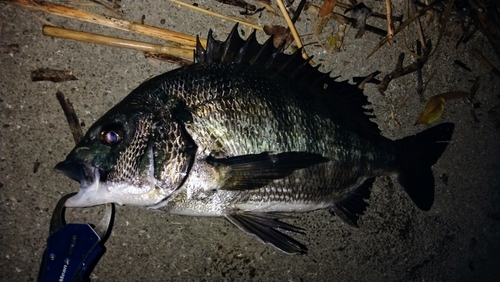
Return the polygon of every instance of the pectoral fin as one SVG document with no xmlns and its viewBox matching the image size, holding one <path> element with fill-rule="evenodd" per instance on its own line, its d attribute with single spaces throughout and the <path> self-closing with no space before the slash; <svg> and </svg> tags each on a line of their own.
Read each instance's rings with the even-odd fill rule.
<svg viewBox="0 0 500 282">
<path fill-rule="evenodd" d="M 302 254 L 307 253 L 307 247 L 289 236 L 279 231 L 279 229 L 304 234 L 304 229 L 279 221 L 281 219 L 289 217 L 283 215 L 262 213 L 246 212 L 229 214 L 224 217 L 246 233 L 256 237 L 264 243 L 268 243 L 282 251 L 289 254 Z"/>
<path fill-rule="evenodd" d="M 291 174 L 294 170 L 301 169 L 329 161 L 328 159 L 318 154 L 303 152 L 290 152 L 275 154 L 271 154 L 267 153 L 253 154 L 219 159 L 209 156 L 206 161 L 216 169 L 218 177 L 218 185 L 217 189 L 228 190 L 247 190 L 260 188 L 268 184 L 273 180 L 283 178 Z"/>
</svg>

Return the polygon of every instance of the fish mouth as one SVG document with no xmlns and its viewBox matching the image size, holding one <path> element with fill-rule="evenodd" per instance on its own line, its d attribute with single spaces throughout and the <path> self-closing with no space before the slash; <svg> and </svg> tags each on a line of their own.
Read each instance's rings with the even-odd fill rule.
<svg viewBox="0 0 500 282">
<path fill-rule="evenodd" d="M 69 160 L 66 160 L 59 163 L 55 166 L 55 169 L 61 172 L 70 178 L 82 184 L 89 184 L 94 182 L 97 178 L 102 181 L 105 181 L 107 174 L 105 171 L 96 168 L 90 165 Z"/>
<path fill-rule="evenodd" d="M 73 208 L 76 207 L 89 207 L 108 203 L 109 199 L 103 195 L 99 188 L 101 183 L 105 182 L 108 173 L 100 169 L 94 167 L 90 165 L 70 160 L 66 160 L 55 165 L 55 169 L 61 172 L 70 178 L 80 183 L 80 188 L 77 194 L 71 197 L 66 201 L 65 206 Z"/>
<path fill-rule="evenodd" d="M 156 180 L 154 179 L 152 168 L 150 171 L 150 176 L 146 179 L 139 179 L 143 182 L 139 184 L 134 184 L 127 181 L 111 181 L 108 176 L 111 173 L 95 167 L 90 164 L 71 160 L 66 160 L 55 165 L 55 169 L 61 172 L 70 178 L 80 183 L 80 187 L 77 194 L 67 199 L 64 206 L 72 208 L 88 207 L 111 203 L 115 203 L 120 205 L 149 206 L 156 204 L 168 196 L 165 192 L 160 189 L 156 189 Z"/>
</svg>

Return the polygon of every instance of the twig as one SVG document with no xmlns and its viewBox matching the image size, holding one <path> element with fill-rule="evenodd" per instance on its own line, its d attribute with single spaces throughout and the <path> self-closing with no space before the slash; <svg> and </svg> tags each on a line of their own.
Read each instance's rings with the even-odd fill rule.
<svg viewBox="0 0 500 282">
<path fill-rule="evenodd" d="M 41 68 L 31 72 L 31 80 L 35 82 L 36 81 L 51 81 L 55 83 L 60 82 L 62 82 L 74 80 L 78 80 L 72 73 L 71 71 L 67 70 L 60 70 L 45 68 Z"/>
<path fill-rule="evenodd" d="M 404 52 L 399 55 L 395 70 L 385 76 L 382 81 L 378 86 L 378 90 L 382 95 L 386 91 L 389 84 L 393 79 L 403 76 L 418 70 L 425 64 L 428 58 L 428 53 L 431 48 L 429 40 L 427 46 L 424 50 L 424 55 L 422 59 L 418 59 L 411 64 L 405 67 L 402 66 L 404 58 Z"/>
<path fill-rule="evenodd" d="M 386 16 L 387 22 L 387 35 L 389 42 L 389 43 L 392 47 L 394 32 L 394 24 L 392 18 L 392 5 L 391 0 L 386 0 L 386 8 L 387 12 Z"/>
<path fill-rule="evenodd" d="M 130 40 L 108 36 L 73 30 L 50 26 L 43 26 L 42 31 L 44 35 L 80 41 L 84 42 L 93 43 L 116 47 L 131 49 L 142 51 L 164 54 L 191 59 L 193 58 L 193 49 L 172 47 L 138 41 Z"/>
<path fill-rule="evenodd" d="M 436 0 L 436 1 L 428 5 L 424 8 L 420 10 L 409 18 L 396 28 L 394 36 L 396 35 L 407 26 L 414 20 L 419 17 L 423 15 L 429 10 L 433 8 L 435 6 L 443 1 L 444 0 Z M 386 37 L 380 41 L 368 55 L 367 58 L 371 56 L 386 43 L 387 43 L 389 39 L 386 35 Z"/>
<path fill-rule="evenodd" d="M 75 143 L 78 143 L 83 137 L 83 132 L 77 116 L 72 104 L 71 103 L 64 95 L 62 92 L 58 91 L 56 94 L 56 96 L 62 108 L 68 122 Z"/>
<path fill-rule="evenodd" d="M 404 31 L 402 37 L 403 38 L 404 46 L 406 51 L 413 57 L 417 59 L 421 59 L 423 58 L 422 56 L 417 54 L 416 52 L 412 51 L 408 45 L 405 33 Z"/>
<path fill-rule="evenodd" d="M 345 24 L 350 24 L 353 22 L 353 18 L 351 18 L 335 12 L 331 12 L 333 13 L 330 13 L 330 18 L 340 23 Z M 376 27 L 366 24 L 364 27 L 365 31 L 368 31 L 376 34 L 382 36 L 386 36 L 387 32 L 386 31 Z M 307 3 L 306 6 L 306 10 L 309 10 L 313 12 L 318 12 L 320 8 L 319 7 L 309 3 Z"/>
<path fill-rule="evenodd" d="M 485 56 L 476 48 L 474 48 L 472 52 L 473 52 L 473 54 L 488 70 L 489 71 L 500 77 L 500 70 L 499 70 L 493 66 Z"/>
<path fill-rule="evenodd" d="M 220 3 L 230 5 L 241 8 L 245 9 L 247 11 L 254 11 L 256 10 L 256 6 L 248 3 L 242 0 L 215 0 Z"/>
<path fill-rule="evenodd" d="M 353 7 L 354 6 L 346 3 L 339 2 L 338 1 L 336 6 L 344 10 L 349 9 Z M 371 17 L 375 17 L 381 19 L 386 19 L 387 17 L 387 15 L 375 12 L 372 12 Z M 392 20 L 397 22 L 401 22 L 403 17 L 401 16 L 393 16 L 392 14 Z"/>
<path fill-rule="evenodd" d="M 1 3 L 12 4 L 18 6 L 56 15 L 69 18 L 76 19 L 92 23 L 110 27 L 122 30 L 129 31 L 149 36 L 159 38 L 172 42 L 177 43 L 185 47 L 196 47 L 196 37 L 172 31 L 151 26 L 115 18 L 94 13 L 80 10 L 48 2 L 38 2 L 27 0 L 0 0 Z M 206 40 L 201 40 L 202 44 L 206 46 Z"/>
<path fill-rule="evenodd" d="M 301 0 L 296 10 L 295 11 L 291 20 L 292 24 L 295 24 L 303 10 L 306 4 L 306 0 Z"/>
<path fill-rule="evenodd" d="M 278 7 L 279 7 L 288 26 L 298 48 L 304 47 L 303 46 L 303 45 L 295 27 L 290 17 L 282 0 L 277 0 Z M 306 59 L 309 57 L 302 48 L 302 56 Z"/>
<path fill-rule="evenodd" d="M 433 71 L 428 77 L 425 82 L 421 93 L 422 93 L 422 97 L 423 97 L 428 85 L 429 85 L 430 82 L 433 78 L 437 71 L 437 69 L 434 69 Z"/>
<path fill-rule="evenodd" d="M 420 46 L 423 48 L 425 48 L 425 42 L 426 42 L 422 27 L 420 20 L 420 16 L 415 19 L 415 24 L 419 40 L 420 40 Z M 414 3 L 411 4 L 412 9 L 413 7 L 412 12 L 416 12 L 417 11 L 416 7 Z M 419 55 L 418 52 L 417 55 Z"/>
<path fill-rule="evenodd" d="M 192 64 L 192 60 L 186 60 L 172 55 L 166 54 L 153 53 L 149 52 L 144 52 L 145 58 L 149 58 L 168 62 L 182 66 L 186 66 Z"/>
<path fill-rule="evenodd" d="M 242 20 L 234 17 L 227 16 L 211 11 L 198 7 L 189 4 L 176 0 L 170 0 L 170 2 L 189 8 L 197 11 L 200 12 L 204 13 L 227 20 L 235 22 L 248 26 L 257 30 L 262 30 L 263 28 L 262 27 Z"/>
<path fill-rule="evenodd" d="M 447 4 L 444 16 L 441 25 L 441 29 L 440 27 L 438 38 L 435 45 L 433 50 L 430 52 L 429 56 L 431 56 L 434 54 L 438 47 L 445 30 L 445 29 L 455 3 L 451 2 Z"/>
</svg>

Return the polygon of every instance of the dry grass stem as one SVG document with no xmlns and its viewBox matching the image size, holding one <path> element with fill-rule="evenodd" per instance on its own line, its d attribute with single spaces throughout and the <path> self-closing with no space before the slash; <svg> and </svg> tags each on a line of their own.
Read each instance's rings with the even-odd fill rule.
<svg viewBox="0 0 500 282">
<path fill-rule="evenodd" d="M 113 13 L 118 17 L 121 19 L 123 15 L 122 14 L 118 9 L 119 7 L 119 5 L 115 5 L 106 3 L 105 1 L 97 0 L 92 0 L 92 2 L 94 2 L 102 6 L 109 11 Z M 116 4 L 115 2 L 114 4 Z"/>
<path fill-rule="evenodd" d="M 32 12 L 33 17 L 40 21 L 42 24 L 51 26 L 55 26 L 56 25 L 50 22 L 44 18 L 38 15 L 34 12 Z"/>
<path fill-rule="evenodd" d="M 88 6 L 93 6 L 96 4 L 93 2 L 87 1 L 83 2 L 79 1 L 73 1 L 69 0 L 67 1 L 63 1 L 59 2 L 62 4 L 69 5 Z"/>
<path fill-rule="evenodd" d="M 417 18 L 425 14 L 426 12 L 442 2 L 444 0 L 436 0 L 436 1 L 425 7 L 414 14 L 400 25 L 396 28 L 394 35 L 395 36 L 413 21 Z M 371 57 L 375 52 L 388 42 L 389 38 L 386 36 L 385 38 L 380 41 L 368 55 L 367 58 Z"/>
<path fill-rule="evenodd" d="M 408 44 L 405 34 L 402 35 L 402 36 L 404 44 L 405 50 L 413 57 L 417 59 L 423 59 L 423 56 L 416 53 L 417 52 L 412 51 Z"/>
<path fill-rule="evenodd" d="M 425 48 L 425 35 L 424 35 L 422 26 L 420 21 L 420 17 L 417 17 L 415 20 L 415 24 L 419 40 L 420 40 L 420 44 Z M 419 12 L 418 11 L 414 3 L 411 4 L 412 10 L 413 13 Z"/>
<path fill-rule="evenodd" d="M 192 64 L 194 60 L 188 60 L 180 58 L 179 57 L 167 54 L 153 53 L 149 52 L 145 51 L 147 52 L 144 52 L 145 58 L 153 59 L 158 60 L 169 62 L 175 64 L 182 66 L 186 66 Z"/>
<path fill-rule="evenodd" d="M 446 5 L 445 13 L 441 23 L 441 26 L 439 31 L 438 38 L 434 47 L 434 48 L 429 55 L 430 56 L 431 56 L 435 53 L 443 35 L 448 21 L 454 6 L 454 4 L 455 3 L 451 2 Z"/>
<path fill-rule="evenodd" d="M 1 2 L 14 5 L 55 15 L 84 21 L 114 28 L 122 30 L 129 31 L 149 36 L 159 38 L 175 43 L 179 44 L 184 47 L 196 47 L 196 37 L 172 31 L 151 26 L 115 18 L 94 13 L 80 10 L 68 7 L 47 2 L 38 2 L 27 0 L 0 0 Z M 206 46 L 206 40 L 201 40 L 202 44 Z"/>
<path fill-rule="evenodd" d="M 392 5 L 391 0 L 386 0 L 386 8 L 387 12 L 386 16 L 387 22 L 387 35 L 389 43 L 392 47 L 394 32 L 394 25 L 392 17 Z"/>
<path fill-rule="evenodd" d="M 242 20 L 234 17 L 227 16 L 211 11 L 198 7 L 176 0 L 170 0 L 170 2 L 189 8 L 199 12 L 205 13 L 210 15 L 213 16 L 241 24 L 242 25 L 248 26 L 257 30 L 262 30 L 263 28 L 262 27 Z"/>
<path fill-rule="evenodd" d="M 488 70 L 489 71 L 500 77 L 500 70 L 499 70 L 496 68 L 494 66 L 477 48 L 474 48 L 472 52 L 473 52 L 473 54 Z"/>
<path fill-rule="evenodd" d="M 381 13 L 375 12 L 372 11 L 371 15 L 369 16 L 381 19 L 386 19 L 387 17 L 387 15 Z M 345 3 L 339 2 L 337 2 L 336 5 L 338 7 L 345 10 L 353 7 L 353 5 Z M 402 16 L 393 16 L 392 14 L 392 20 L 397 22 L 401 22 L 402 20 Z"/>
<path fill-rule="evenodd" d="M 330 18 L 342 24 L 350 24 L 352 23 L 353 19 L 344 15 L 335 12 L 331 12 L 333 13 L 330 13 Z M 385 30 L 366 24 L 364 27 L 365 31 L 371 32 L 378 35 L 382 36 L 386 36 L 387 32 Z M 306 4 L 306 9 L 311 12 L 319 12 L 319 7 L 309 3 Z M 340 2 L 337 3 L 340 4 Z"/>
<path fill-rule="evenodd" d="M 138 41 L 130 40 L 108 36 L 73 30 L 50 26 L 43 26 L 42 31 L 44 35 L 80 41 L 85 42 L 130 49 L 148 52 L 164 54 L 191 59 L 193 58 L 193 49 L 172 47 Z"/>
<path fill-rule="evenodd" d="M 282 0 L 277 0 L 278 7 L 279 7 L 288 26 L 296 44 L 298 48 L 304 47 L 303 46 L 303 45 L 296 29 L 290 17 Z M 302 55 L 306 60 L 309 56 L 304 52 L 306 51 L 302 50 Z"/>
<path fill-rule="evenodd" d="M 433 78 L 435 75 L 437 71 L 435 68 L 430 75 L 428 77 L 424 83 L 423 88 L 421 93 L 422 97 L 423 97 L 426 90 L 430 82 Z"/>
</svg>

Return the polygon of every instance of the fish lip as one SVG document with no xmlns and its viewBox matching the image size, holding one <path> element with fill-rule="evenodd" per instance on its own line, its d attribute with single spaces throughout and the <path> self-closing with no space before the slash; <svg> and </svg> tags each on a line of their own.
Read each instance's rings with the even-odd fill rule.
<svg viewBox="0 0 500 282">
<path fill-rule="evenodd" d="M 107 199 L 98 197 L 100 184 L 106 181 L 108 172 L 102 170 L 87 164 L 71 160 L 66 160 L 59 163 L 55 166 L 55 169 L 61 172 L 70 178 L 80 183 L 80 188 L 77 194 L 67 199 L 65 206 L 69 208 L 94 206 L 107 203 Z"/>
<path fill-rule="evenodd" d="M 82 187 L 92 185 L 96 180 L 104 182 L 107 178 L 108 173 L 105 171 L 92 166 L 88 164 L 83 163 L 71 160 L 66 160 L 61 162 L 60 162 L 55 166 L 55 170 L 57 170 L 61 172 L 68 177 L 80 183 Z"/>
</svg>

